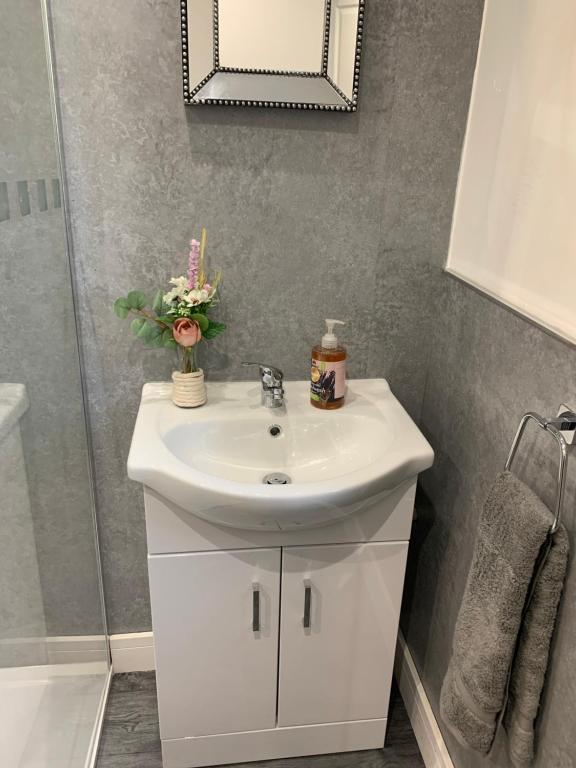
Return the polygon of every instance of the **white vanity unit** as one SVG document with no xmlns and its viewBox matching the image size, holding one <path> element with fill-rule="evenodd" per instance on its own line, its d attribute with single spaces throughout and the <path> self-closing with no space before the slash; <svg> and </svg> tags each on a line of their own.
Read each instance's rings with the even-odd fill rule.
<svg viewBox="0 0 576 768">
<path fill-rule="evenodd" d="M 320 411 L 309 406 L 307 382 L 287 382 L 284 408 L 268 409 L 261 407 L 258 387 L 250 383 L 211 384 L 206 407 L 184 411 L 171 404 L 169 384 L 147 384 L 144 389 L 128 464 L 129 476 L 144 484 L 161 737 L 164 768 L 180 768 L 376 748 L 384 745 L 389 695 L 417 473 L 432 465 L 433 451 L 382 379 L 350 381 L 345 408 L 334 412 Z M 290 478 L 291 484 L 263 484 L 263 477 Z"/>
</svg>

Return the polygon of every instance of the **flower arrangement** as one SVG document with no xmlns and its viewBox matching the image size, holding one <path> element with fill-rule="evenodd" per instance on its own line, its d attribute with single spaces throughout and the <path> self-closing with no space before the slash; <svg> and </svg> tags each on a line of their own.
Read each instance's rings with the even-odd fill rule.
<svg viewBox="0 0 576 768">
<path fill-rule="evenodd" d="M 114 313 L 123 320 L 132 314 L 131 331 L 149 347 L 172 349 L 178 351 L 180 372 L 184 374 L 198 373 L 196 349 L 199 342 L 213 339 L 226 329 L 225 325 L 212 319 L 208 314 L 218 302 L 218 288 L 222 277 L 219 271 L 210 279 L 206 269 L 205 258 L 207 235 L 203 227 L 200 241 L 192 239 L 190 243 L 187 274 L 170 280 L 171 287 L 166 293 L 160 288 L 151 303 L 143 292 L 134 290 L 114 302 Z"/>
</svg>

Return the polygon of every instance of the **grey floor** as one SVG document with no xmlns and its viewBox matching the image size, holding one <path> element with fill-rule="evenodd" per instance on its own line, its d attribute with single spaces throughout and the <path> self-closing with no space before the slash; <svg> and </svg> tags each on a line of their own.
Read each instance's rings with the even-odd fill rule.
<svg viewBox="0 0 576 768">
<path fill-rule="evenodd" d="M 155 677 L 153 672 L 121 674 L 114 676 L 104 722 L 99 755 L 96 768 L 162 768 L 156 697 Z M 241 768 L 425 768 L 401 698 L 394 687 L 392 694 L 389 715 L 389 721 L 385 748 L 380 750 L 270 761 L 258 763 L 243 764 Z"/>
</svg>

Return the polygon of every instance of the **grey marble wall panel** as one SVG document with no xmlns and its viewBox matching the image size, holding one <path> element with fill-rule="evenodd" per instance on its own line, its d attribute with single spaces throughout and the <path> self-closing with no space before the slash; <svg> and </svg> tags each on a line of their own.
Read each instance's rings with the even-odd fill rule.
<svg viewBox="0 0 576 768">
<path fill-rule="evenodd" d="M 0 229 L 0 319 L 5 330 L 1 345 L 1 380 L 26 383 L 31 407 L 22 420 L 22 437 L 27 467 L 47 627 L 49 635 L 96 634 L 102 630 L 87 456 L 87 447 L 76 344 L 76 336 L 62 210 L 51 210 L 4 222 Z M 22 290 L 31 285 L 45 298 L 27 303 L 24 317 L 22 311 Z"/>
<path fill-rule="evenodd" d="M 0 114 L 0 180 L 20 181 L 39 177 L 27 174 L 37 172 L 49 172 L 52 176 L 56 171 L 56 163 L 50 106 L 40 3 L 36 0 L 2 0 L 2 22 L 0 26 L 0 92 L 2 107 Z"/>
<path fill-rule="evenodd" d="M 44 179 L 49 187 L 58 175 L 40 0 L 3 0 L 0 29 L 0 176 L 6 191 L 0 225 L 0 381 L 26 384 L 31 407 L 20 423 L 47 633 L 51 635 L 96 634 L 102 631 L 84 420 L 71 283 L 62 210 L 55 210 L 51 195 L 45 210 L 35 181 Z M 0 602 L 0 625 L 6 607 Z"/>
<path fill-rule="evenodd" d="M 426 298 L 434 293 L 439 278 L 438 259 L 430 254 L 445 246 L 479 30 L 481 1 L 436 0 L 428 4 L 395 0 L 368 3 L 360 112 L 349 116 L 215 108 L 184 109 L 181 90 L 178 4 L 170 0 L 103 2 L 53 0 L 58 68 L 78 268 L 83 347 L 87 365 L 108 611 L 114 633 L 150 628 L 141 489 L 126 479 L 125 463 L 143 381 L 169 377 L 173 361 L 162 352 L 143 351 L 109 310 L 115 297 L 132 287 L 150 288 L 183 268 L 187 239 L 203 225 L 208 228 L 211 261 L 225 270 L 221 313 L 231 329 L 202 354 L 202 364 L 211 379 L 247 377 L 239 362 L 247 358 L 265 360 L 283 367 L 289 378 L 306 377 L 310 348 L 321 336 L 324 316 L 341 317 L 349 322 L 343 337 L 349 346 L 351 376 L 386 376 L 413 414 L 418 412 L 424 381 L 427 330 L 433 312 Z"/>
<path fill-rule="evenodd" d="M 427 691 L 437 714 L 439 692 L 449 658 L 453 631 L 471 559 L 478 518 L 489 487 L 503 465 L 521 415 L 529 409 L 552 416 L 561 402 L 576 405 L 576 348 L 558 340 L 452 278 L 444 276 L 443 296 L 431 345 L 432 350 L 422 414 L 422 427 L 437 453 L 434 467 L 423 475 L 423 483 L 432 503 L 420 509 L 409 556 L 408 587 L 403 608 L 402 626 Z M 573 640 L 576 632 L 576 570 L 572 564 L 561 606 L 539 726 L 537 768 L 567 767 L 576 766 L 576 738 L 568 723 L 576 702 L 576 653 Z M 557 448 L 551 437 L 536 430 L 528 432 L 514 469 L 552 505 L 554 500 Z M 466 751 L 444 733 L 456 768 L 481 768 L 489 765 L 508 766 L 505 756 L 498 750 L 493 763 Z M 574 551 L 576 522 L 576 456 L 571 458 L 564 518 Z"/>
<path fill-rule="evenodd" d="M 400 398 L 417 415 L 424 384 L 428 328 L 439 277 L 439 251 L 445 247 L 476 50 L 482 3 L 441 0 L 425 3 L 401 0 L 368 2 L 359 113 L 344 115 L 222 108 L 185 108 L 182 102 L 178 3 L 171 0 L 103 2 L 53 0 L 57 59 L 77 261 L 82 339 L 87 368 L 108 611 L 114 633 L 150 628 L 141 489 L 126 479 L 125 465 L 142 382 L 168 377 L 173 363 L 162 351 L 144 351 L 111 312 L 112 300 L 132 287 L 148 289 L 183 269 L 187 239 L 204 224 L 208 229 L 211 262 L 225 269 L 221 314 L 231 329 L 202 353 L 202 364 L 211 379 L 247 377 L 239 362 L 247 358 L 265 360 L 283 367 L 289 378 L 307 376 L 310 347 L 319 340 L 326 315 L 349 321 L 343 337 L 350 349 L 350 376 L 387 376 Z"/>
</svg>

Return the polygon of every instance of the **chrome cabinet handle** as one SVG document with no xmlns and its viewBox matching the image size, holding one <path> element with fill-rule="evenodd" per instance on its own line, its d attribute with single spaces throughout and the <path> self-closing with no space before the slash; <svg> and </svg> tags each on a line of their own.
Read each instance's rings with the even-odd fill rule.
<svg viewBox="0 0 576 768">
<path fill-rule="evenodd" d="M 303 626 L 305 629 L 309 629 L 311 626 L 311 602 L 312 590 L 310 582 L 307 580 L 305 580 L 304 585 L 305 586 L 304 593 L 304 603 Z"/>
<path fill-rule="evenodd" d="M 255 633 L 260 631 L 260 584 L 253 584 L 252 601 L 252 631 Z"/>
</svg>

